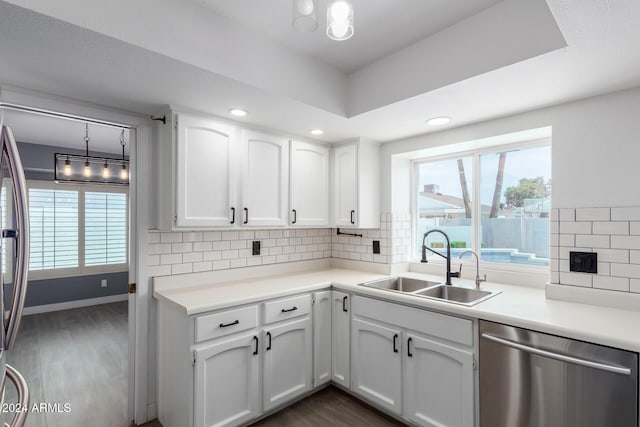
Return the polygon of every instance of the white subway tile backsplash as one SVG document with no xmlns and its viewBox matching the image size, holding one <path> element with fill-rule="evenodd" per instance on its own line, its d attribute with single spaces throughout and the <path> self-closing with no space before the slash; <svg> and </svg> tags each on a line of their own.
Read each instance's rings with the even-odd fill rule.
<svg viewBox="0 0 640 427">
<path fill-rule="evenodd" d="M 588 287 L 592 287 L 592 275 L 584 273 L 574 273 L 560 272 L 560 283 L 575 286 Z"/>
<path fill-rule="evenodd" d="M 571 247 L 576 246 L 575 237 L 575 235 L 571 234 L 560 234 L 562 235 L 557 235 L 558 237 L 558 245 L 556 246 L 560 246 Z M 554 246 L 556 245 L 552 245 L 550 246 Z"/>
<path fill-rule="evenodd" d="M 569 253 L 572 252 L 592 252 L 591 248 L 581 247 L 560 247 L 559 250 L 559 259 L 568 260 L 569 260 Z"/>
<path fill-rule="evenodd" d="M 629 223 L 630 228 L 629 233 L 629 234 L 634 235 L 640 235 L 640 221 L 633 221 Z"/>
<path fill-rule="evenodd" d="M 212 261 L 204 261 L 202 262 L 197 262 L 193 263 L 193 272 L 198 272 L 211 271 L 213 267 L 212 266 Z"/>
<path fill-rule="evenodd" d="M 222 251 L 222 260 L 229 260 L 238 258 L 239 252 L 238 254 L 238 250 L 225 250 L 227 251 Z"/>
<path fill-rule="evenodd" d="M 176 233 L 165 232 L 161 233 L 161 243 L 178 243 L 182 242 L 182 233 L 178 232 Z"/>
<path fill-rule="evenodd" d="M 635 293 L 640 293 L 640 279 L 635 279 L 631 278 L 630 281 L 630 292 Z"/>
<path fill-rule="evenodd" d="M 610 276 L 610 263 L 604 262 L 598 262 L 597 265 L 597 275 L 600 276 Z"/>
<path fill-rule="evenodd" d="M 620 249 L 598 249 L 597 251 L 598 261 L 604 262 L 627 263 L 629 262 L 629 251 Z"/>
<path fill-rule="evenodd" d="M 557 208 L 552 208 L 550 211 L 550 221 L 555 222 L 559 221 L 559 209 Z"/>
<path fill-rule="evenodd" d="M 199 242 L 203 240 L 203 233 L 201 232 L 183 232 L 182 235 L 183 235 L 182 240 L 184 242 Z"/>
<path fill-rule="evenodd" d="M 192 263 L 199 262 L 203 261 L 203 253 L 201 252 L 193 252 L 189 253 L 184 253 L 182 257 L 183 262 L 186 263 Z"/>
<path fill-rule="evenodd" d="M 629 282 L 630 278 L 615 277 L 597 276 L 593 276 L 593 287 L 595 288 L 609 290 L 629 292 L 630 288 Z"/>
<path fill-rule="evenodd" d="M 559 220 L 562 221 L 575 221 L 576 219 L 576 210 L 574 209 L 561 208 L 559 211 Z"/>
<path fill-rule="evenodd" d="M 611 236 L 611 248 L 628 249 L 640 249 L 640 236 Z"/>
<path fill-rule="evenodd" d="M 205 242 L 197 242 L 193 244 L 193 250 L 196 252 L 202 252 L 211 251 L 213 248 L 213 243 L 209 241 Z"/>
<path fill-rule="evenodd" d="M 160 263 L 160 259 L 159 255 L 148 255 L 148 259 L 147 264 L 148 266 L 152 266 L 159 265 Z"/>
<path fill-rule="evenodd" d="M 610 221 L 611 217 L 611 208 L 576 208 L 575 221 Z M 561 216 L 561 221 L 563 220 Z"/>
<path fill-rule="evenodd" d="M 193 243 L 175 243 L 171 244 L 171 252 L 174 253 L 181 253 L 192 252 L 193 250 Z"/>
<path fill-rule="evenodd" d="M 216 261 L 221 260 L 222 252 L 220 251 L 211 251 L 209 252 L 203 252 L 203 261 Z"/>
<path fill-rule="evenodd" d="M 215 270 L 229 269 L 230 267 L 230 260 L 220 260 L 218 261 L 213 261 L 212 269 Z"/>
<path fill-rule="evenodd" d="M 175 264 L 171 265 L 171 274 L 173 275 L 191 273 L 193 272 L 193 264 L 191 263 L 185 263 L 183 264 Z"/>
<path fill-rule="evenodd" d="M 593 230 L 593 234 L 602 235 L 629 235 L 629 222 L 593 222 L 592 226 Z"/>
<path fill-rule="evenodd" d="M 216 232 L 204 232 L 203 235 L 203 240 L 206 241 L 216 241 L 221 240 L 221 237 L 222 233 L 218 231 Z"/>
<path fill-rule="evenodd" d="M 229 240 L 238 240 L 239 238 L 239 232 L 235 231 L 224 231 L 221 236 L 222 240 L 226 241 Z"/>
<path fill-rule="evenodd" d="M 611 221 L 640 221 L 640 207 L 619 207 L 615 208 L 611 208 Z"/>
<path fill-rule="evenodd" d="M 227 240 L 224 240 L 220 241 L 216 241 L 212 242 L 212 247 L 214 251 L 225 250 L 229 250 L 231 246 L 231 242 Z"/>
<path fill-rule="evenodd" d="M 148 235 L 147 243 L 150 244 L 156 244 L 160 243 L 160 233 L 156 232 L 149 232 Z"/>
<path fill-rule="evenodd" d="M 246 267 L 247 263 L 247 259 L 245 258 L 235 258 L 237 259 L 232 259 L 230 263 L 230 268 L 239 268 Z"/>
<path fill-rule="evenodd" d="M 592 234 L 592 227 L 591 222 L 575 222 L 561 221 L 559 225 L 559 234 Z"/>
<path fill-rule="evenodd" d="M 576 246 L 596 248 L 610 248 L 610 235 L 575 235 L 575 244 Z"/>
<path fill-rule="evenodd" d="M 634 264 L 623 264 L 611 263 L 611 275 L 614 276 L 619 277 L 636 278 L 640 278 L 640 265 Z"/>
<path fill-rule="evenodd" d="M 156 266 L 150 266 L 148 269 L 148 273 L 150 277 L 154 277 L 165 276 L 171 275 L 171 265 L 158 265 Z"/>
<path fill-rule="evenodd" d="M 178 264 L 182 263 L 182 254 L 178 253 L 179 254 L 166 254 L 160 255 L 160 264 L 164 265 L 171 264 Z"/>
</svg>

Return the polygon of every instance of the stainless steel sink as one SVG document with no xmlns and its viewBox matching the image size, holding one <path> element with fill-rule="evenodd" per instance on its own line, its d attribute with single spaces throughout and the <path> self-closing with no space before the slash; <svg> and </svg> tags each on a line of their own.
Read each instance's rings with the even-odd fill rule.
<svg viewBox="0 0 640 427">
<path fill-rule="evenodd" d="M 414 293 L 417 291 L 436 286 L 441 285 L 441 282 L 400 277 L 394 277 L 396 278 L 383 279 L 360 284 L 363 286 L 386 290 L 408 293 Z"/>
<path fill-rule="evenodd" d="M 492 297 L 501 292 L 496 292 L 453 286 L 439 285 L 430 288 L 419 290 L 413 294 L 436 300 L 444 301 L 467 306 L 472 306 Z"/>
</svg>

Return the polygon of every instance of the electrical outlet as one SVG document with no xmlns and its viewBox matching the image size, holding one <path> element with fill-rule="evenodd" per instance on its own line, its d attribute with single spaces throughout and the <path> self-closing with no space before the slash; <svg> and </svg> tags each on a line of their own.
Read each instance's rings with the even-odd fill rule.
<svg viewBox="0 0 640 427">
<path fill-rule="evenodd" d="M 102 279 L 101 282 L 101 286 L 102 288 L 106 288 L 108 286 L 107 283 L 107 279 Z"/>
<path fill-rule="evenodd" d="M 253 241 L 252 244 L 252 255 L 260 255 L 260 241 Z"/>
<path fill-rule="evenodd" d="M 380 254 L 380 241 L 378 240 L 374 240 L 373 243 L 373 253 L 376 254 Z"/>
</svg>

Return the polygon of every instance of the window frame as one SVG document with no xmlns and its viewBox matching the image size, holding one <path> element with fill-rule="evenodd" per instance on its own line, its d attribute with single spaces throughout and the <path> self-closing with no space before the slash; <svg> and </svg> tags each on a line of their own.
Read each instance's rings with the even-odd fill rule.
<svg viewBox="0 0 640 427">
<path fill-rule="evenodd" d="M 29 270 L 28 275 L 28 280 L 42 280 L 103 274 L 125 272 L 129 270 L 130 250 L 130 207 L 129 190 L 127 186 L 116 186 L 105 184 L 72 184 L 70 183 L 58 184 L 54 182 L 35 180 L 27 180 L 27 192 L 31 189 L 35 189 L 69 191 L 78 191 L 78 267 L 74 267 L 54 269 Z M 105 192 L 126 194 L 127 198 L 126 216 L 127 220 L 126 229 L 126 262 L 117 264 L 108 264 L 92 266 L 85 266 L 85 192 Z"/>
<path fill-rule="evenodd" d="M 417 244 L 418 232 L 418 212 L 417 195 L 419 191 L 419 166 L 423 164 L 466 157 L 471 157 L 472 165 L 471 182 L 473 183 L 471 191 L 472 233 L 472 250 L 479 255 L 481 235 L 480 222 L 480 157 L 484 155 L 509 151 L 516 151 L 547 146 L 552 147 L 551 136 L 530 140 L 493 145 L 479 149 L 453 151 L 445 154 L 411 159 L 411 206 L 412 218 L 410 263 L 420 263 L 420 259 L 417 255 L 421 249 Z M 550 272 L 550 266 L 534 266 L 522 264 L 506 263 L 479 260 L 484 269 L 507 271 L 523 273 L 546 273 Z M 446 260 L 429 253 L 427 259 L 431 263 L 444 265 Z M 464 265 L 475 265 L 475 260 L 462 259 L 458 262 Z"/>
</svg>

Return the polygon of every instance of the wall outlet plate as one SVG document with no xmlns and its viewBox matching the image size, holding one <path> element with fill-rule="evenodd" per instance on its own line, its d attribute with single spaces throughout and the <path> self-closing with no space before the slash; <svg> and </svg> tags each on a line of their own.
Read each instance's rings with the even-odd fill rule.
<svg viewBox="0 0 640 427">
<path fill-rule="evenodd" d="M 376 254 L 380 254 L 380 241 L 378 240 L 374 240 L 373 243 L 373 253 Z"/>
<path fill-rule="evenodd" d="M 107 279 L 102 279 L 101 282 L 101 286 L 102 288 L 106 288 L 108 286 L 107 281 Z"/>
<path fill-rule="evenodd" d="M 253 241 L 252 244 L 252 255 L 260 255 L 260 241 Z"/>
<path fill-rule="evenodd" d="M 597 274 L 597 253 L 585 252 L 570 252 L 569 254 L 570 258 L 569 263 L 570 261 L 569 270 L 572 272 L 579 272 Z"/>
</svg>

